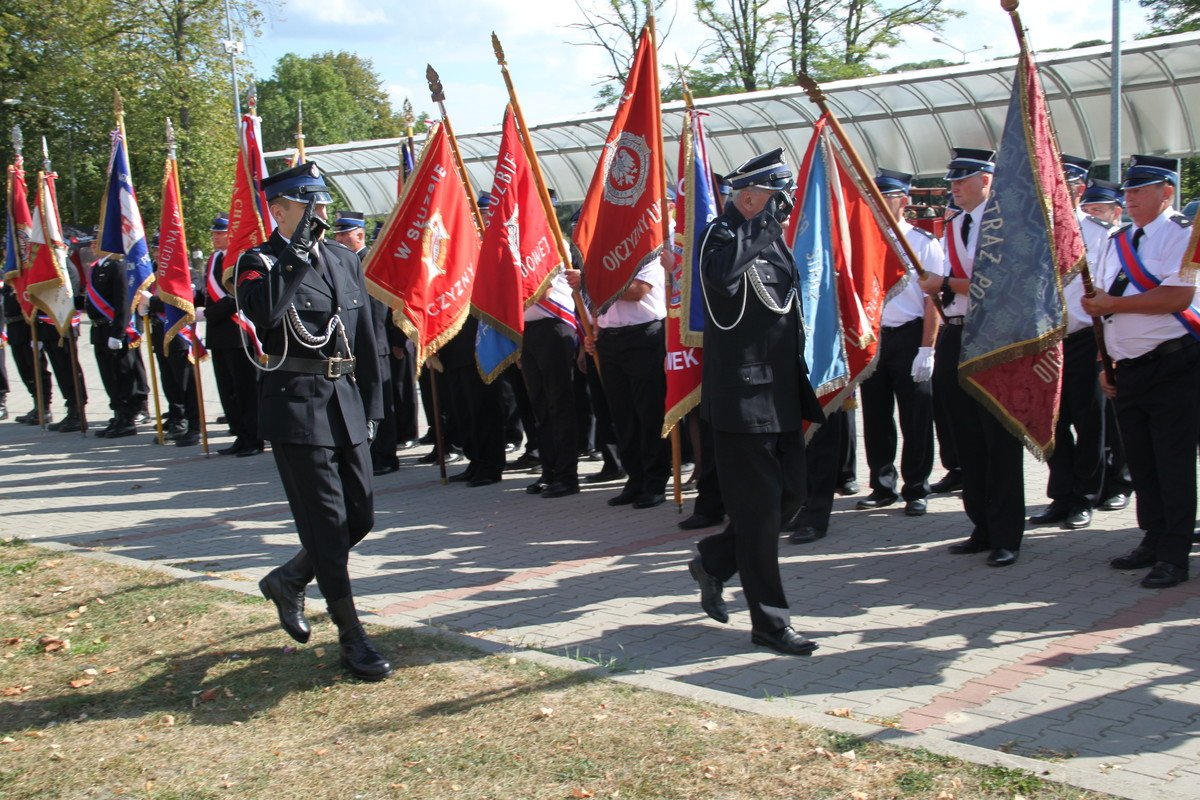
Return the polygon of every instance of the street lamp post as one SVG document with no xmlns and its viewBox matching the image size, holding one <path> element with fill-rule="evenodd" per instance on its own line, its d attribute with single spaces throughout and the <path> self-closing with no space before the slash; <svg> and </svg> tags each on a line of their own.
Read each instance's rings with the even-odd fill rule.
<svg viewBox="0 0 1200 800">
<path fill-rule="evenodd" d="M 984 45 L 981 47 L 969 50 L 965 50 L 939 37 L 935 37 L 933 41 L 948 47 L 958 52 L 961 58 L 960 64 L 966 65 L 967 61 L 967 56 L 979 52 L 991 49 L 991 45 Z"/>
</svg>

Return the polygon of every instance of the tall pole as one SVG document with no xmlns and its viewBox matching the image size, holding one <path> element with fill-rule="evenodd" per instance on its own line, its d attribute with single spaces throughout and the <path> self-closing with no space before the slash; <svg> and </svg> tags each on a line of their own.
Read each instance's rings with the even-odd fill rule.
<svg viewBox="0 0 1200 800">
<path fill-rule="evenodd" d="M 1109 180 L 1117 184 L 1121 179 L 1121 142 L 1122 110 L 1120 94 L 1122 80 L 1120 6 L 1120 0 L 1113 0 L 1112 9 L 1111 73 L 1110 150 Z"/>
<path fill-rule="evenodd" d="M 432 66 L 427 64 L 426 76 L 431 94 L 431 99 L 438 105 L 442 123 L 446 130 L 449 143 L 455 159 L 461 182 L 468 197 L 478 233 L 482 237 L 485 226 L 484 221 L 468 176 L 466 168 L 444 104 L 445 98 L 444 89 L 437 72 Z"/>
<path fill-rule="evenodd" d="M 41 356 L 41 347 L 38 340 L 39 310 L 34 306 L 30 320 L 31 342 L 33 353 L 33 365 L 35 389 L 35 402 L 39 427 L 44 429 L 47 423 L 45 416 L 49 409 L 45 397 L 42 379 Z M 19 170 L 22 166 L 23 136 L 19 125 L 14 125 L 12 129 L 12 143 L 15 155 L 14 162 Z M 27 266 L 25 262 L 25 254 L 21 252 L 19 243 L 11 243 L 11 246 L 18 247 L 18 258 L 20 271 L 24 272 Z M 18 287 L 18 291 L 23 291 L 23 287 Z"/>
<path fill-rule="evenodd" d="M 294 137 L 296 142 L 297 152 L 295 164 L 298 165 L 306 162 L 305 143 L 305 136 L 303 132 L 303 122 L 302 99 L 298 99 L 296 132 Z"/>
<path fill-rule="evenodd" d="M 234 37 L 230 0 L 225 0 L 225 6 L 227 22 L 227 32 L 228 38 L 222 42 L 225 52 L 229 55 L 235 120 L 241 120 L 240 92 L 238 82 L 236 58 L 244 49 L 243 43 Z"/>
</svg>

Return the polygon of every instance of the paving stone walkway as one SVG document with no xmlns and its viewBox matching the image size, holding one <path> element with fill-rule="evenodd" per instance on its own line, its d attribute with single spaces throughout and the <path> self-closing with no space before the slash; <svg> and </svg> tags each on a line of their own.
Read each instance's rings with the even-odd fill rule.
<svg viewBox="0 0 1200 800">
<path fill-rule="evenodd" d="M 829 537 L 809 546 L 781 545 L 781 564 L 796 627 L 822 645 L 812 659 L 785 658 L 752 646 L 739 588 L 730 587 L 731 624 L 714 624 L 698 608 L 696 586 L 685 570 L 697 535 L 676 529 L 680 518 L 671 505 L 640 511 L 606 505 L 620 484 L 589 487 L 573 498 L 545 499 L 523 493 L 534 473 L 513 473 L 493 487 L 440 486 L 435 467 L 419 465 L 424 448 L 402 453 L 402 471 L 376 480 L 377 528 L 351 558 L 359 604 L 393 624 L 438 626 L 507 646 L 536 649 L 606 667 L 618 675 L 738 704 L 764 699 L 807 713 L 849 709 L 853 719 L 896 728 L 891 734 L 970 745 L 965 754 L 1012 753 L 1066 769 L 1071 780 L 1128 797 L 1200 798 L 1200 579 L 1160 592 L 1139 588 L 1141 574 L 1112 571 L 1106 563 L 1138 542 L 1133 510 L 1097 514 L 1088 530 L 1037 529 L 1028 534 L 1016 567 L 990 570 L 982 556 L 951 556 L 945 547 L 969 532 L 958 495 L 934 497 L 926 517 L 906 518 L 898 505 L 878 512 L 854 511 L 855 497 L 837 499 Z M 253 593 L 258 577 L 293 553 L 297 542 L 271 454 L 239 459 L 153 443 L 150 431 L 116 441 L 47 432 L 8 421 L 0 424 L 0 533 L 223 576 Z M 1026 458 L 1026 494 L 1031 513 L 1044 505 L 1045 466 Z M 84 353 L 93 416 L 105 417 L 94 361 Z M 8 397 L 12 417 L 33 406 L 20 388 Z M 220 414 L 215 386 L 207 380 L 208 420 Z M 232 441 L 213 423 L 213 450 Z M 867 477 L 860 444 L 859 478 Z"/>
</svg>

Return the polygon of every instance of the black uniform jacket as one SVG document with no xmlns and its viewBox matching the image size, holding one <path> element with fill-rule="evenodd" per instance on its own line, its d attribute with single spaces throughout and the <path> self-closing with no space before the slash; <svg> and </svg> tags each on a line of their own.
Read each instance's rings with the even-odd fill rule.
<svg viewBox="0 0 1200 800">
<path fill-rule="evenodd" d="M 368 300 L 372 317 L 377 355 L 382 356 L 389 355 L 390 349 L 386 328 L 391 312 L 387 305 L 372 296 Z M 356 252 L 360 264 L 364 262 L 370 250 L 365 247 Z"/>
<path fill-rule="evenodd" d="M 782 316 L 767 308 L 745 275 L 752 270 L 761 280 L 763 289 L 780 307 L 797 281 L 795 265 L 778 220 L 766 213 L 747 221 L 730 202 L 721 216 L 711 222 L 704 241 L 701 272 L 708 303 L 703 341 L 704 353 L 701 414 L 715 429 L 728 432 L 765 433 L 799 430 L 803 421 L 824 422 L 824 416 L 808 378 L 808 368 L 803 356 L 805 336 L 799 296 L 790 312 Z M 731 326 L 741 316 L 732 330 L 721 330 L 718 325 Z"/>
<path fill-rule="evenodd" d="M 208 349 L 243 349 L 243 335 L 241 329 L 234 321 L 236 306 L 233 296 L 228 294 L 224 298 L 210 297 L 205 279 L 197 305 L 205 306 L 205 343 Z M 224 271 L 224 253 L 218 253 L 213 271 L 219 281 Z"/>
<path fill-rule="evenodd" d="M 260 435 L 271 442 L 332 447 L 361 444 L 367 438 L 366 421 L 382 419 L 382 399 L 379 363 L 365 284 L 355 254 L 341 245 L 322 241 L 310 257 L 313 264 L 289 269 L 277 260 L 288 244 L 277 231 L 265 243 L 244 253 L 238 262 L 234 282 L 242 309 L 254 323 L 274 364 L 283 355 L 286 335 L 288 357 L 315 360 L 351 355 L 356 357 L 355 375 L 336 378 L 281 369 L 260 373 Z M 341 317 L 351 353 L 347 353 L 341 335 L 336 332 L 320 350 L 312 350 L 296 342 L 285 316 L 292 305 L 308 332 L 322 337 L 334 313 Z"/>
<path fill-rule="evenodd" d="M 127 340 L 126 330 L 131 318 L 131 309 L 127 299 L 127 263 L 118 256 L 110 256 L 99 261 L 91 268 L 89 282 L 91 286 L 112 308 L 115 314 L 113 321 L 109 323 L 102 313 L 98 311 L 89 299 L 84 302 L 83 307 L 92 323 L 90 338 L 92 344 L 106 346 L 108 338 Z"/>
</svg>

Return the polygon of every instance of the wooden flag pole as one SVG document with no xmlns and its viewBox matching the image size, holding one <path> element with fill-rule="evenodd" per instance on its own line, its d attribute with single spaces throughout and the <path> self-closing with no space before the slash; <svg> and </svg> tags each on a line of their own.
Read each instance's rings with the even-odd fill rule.
<svg viewBox="0 0 1200 800">
<path fill-rule="evenodd" d="M 1115 371 L 1113 361 L 1107 349 L 1102 319 L 1092 317 L 1092 326 L 1100 357 L 1102 367 L 1109 384 L 1115 386 Z M 1031 58 L 1027 36 L 1018 14 L 1019 0 L 1001 0 L 1001 6 L 1009 15 L 1015 31 L 1020 50 L 1020 58 L 1026 60 Z M 1080 275 L 1085 297 L 1092 298 L 1096 295 L 1093 279 L 1085 258 L 1080 266 Z M 1061 154 L 1058 148 L 1058 139 L 1056 130 L 1054 130 L 1053 119 L 1049 117 L 1049 123 L 1054 134 L 1054 150 L 1061 163 Z M 1072 192 L 1072 203 L 1075 199 Z"/>
<path fill-rule="evenodd" d="M 298 99 L 296 131 L 294 138 L 296 142 L 297 151 L 296 164 L 306 163 L 305 142 L 305 136 L 303 132 L 303 124 L 302 99 Z"/>
<path fill-rule="evenodd" d="M 650 71 L 658 121 L 658 140 L 656 144 L 662 157 L 663 169 L 662 183 L 663 189 L 660 199 L 660 209 L 663 237 L 662 253 L 670 253 L 674 257 L 668 199 L 666 190 L 668 182 L 666 170 L 665 148 L 657 60 L 657 47 L 656 22 L 652 3 L 647 2 L 647 25 L 649 32 L 653 67 Z M 672 460 L 673 488 L 673 498 L 677 513 L 683 514 L 681 438 L 679 425 L 674 425 L 670 433 Z M 663 266 L 666 275 L 665 286 L 669 286 L 672 279 L 670 268 Z"/>
<path fill-rule="evenodd" d="M 45 391 L 42 380 L 41 358 L 42 354 L 38 338 L 38 311 L 35 307 L 30 319 L 31 341 L 33 352 L 33 361 L 36 409 L 39 427 L 45 429 L 47 423 L 45 417 L 48 410 L 45 400 Z M 21 154 L 23 147 L 23 136 L 19 125 L 14 125 L 12 131 L 12 143 L 14 148 L 16 164 L 23 167 Z M 21 251 L 19 242 L 14 242 L 10 244 L 17 248 L 20 271 L 24 272 L 27 268 L 25 254 Z M 10 179 L 9 197 L 11 197 L 11 172 Z"/>
<path fill-rule="evenodd" d="M 507 67 L 505 55 L 498 36 L 493 31 L 492 36 L 493 48 L 505 82 L 521 136 L 523 147 L 532 169 L 544 212 L 549 222 L 564 270 L 571 268 L 571 260 L 561 227 L 549 195 L 548 188 L 521 109 L 513 81 Z M 577 315 L 586 337 L 594 341 L 593 328 L 585 307 L 579 289 L 573 289 L 572 293 Z M 598 374 L 600 373 L 599 354 L 593 351 L 592 355 Z"/>
<path fill-rule="evenodd" d="M 444 89 L 437 72 L 432 66 L 427 64 L 426 76 L 431 94 L 431 99 L 438 105 L 442 123 L 445 127 L 462 184 L 467 194 L 474 217 L 478 234 L 482 237 L 485 226 L 482 214 L 470 182 L 452 126 L 444 105 L 445 97 Z"/>
<path fill-rule="evenodd" d="M 872 178 L 837 117 L 830 111 L 824 94 L 817 82 L 805 73 L 798 77 L 799 84 L 804 88 L 810 99 L 830 120 L 831 128 L 858 175 L 859 183 L 866 187 L 872 199 L 884 218 L 893 237 L 899 244 L 913 266 L 919 279 L 924 278 L 927 274 L 907 239 L 900 230 L 896 221 L 888 210 L 882 194 Z M 942 320 L 946 319 L 945 311 L 941 304 L 940 298 L 935 295 L 929 295 Z"/>
<path fill-rule="evenodd" d="M 72 373 L 73 392 L 75 399 L 75 406 L 80 422 L 81 436 L 85 436 L 88 429 L 82 396 L 82 387 L 74 336 L 74 326 L 69 323 L 66 338 Z M 53 174 L 46 137 L 42 136 L 43 173 L 39 175 L 39 204 L 41 201 L 41 185 L 45 177 Z M 41 218 L 43 241 L 53 250 L 54 245 L 46 227 L 47 214 L 44 209 Z M 54 206 L 54 217 L 61 229 L 61 222 L 58 212 L 56 198 L 48 189 L 46 195 Z M 65 273 L 62 277 L 66 284 L 66 288 L 71 288 Z M 57 267 L 57 257 L 55 261 Z"/>
</svg>

